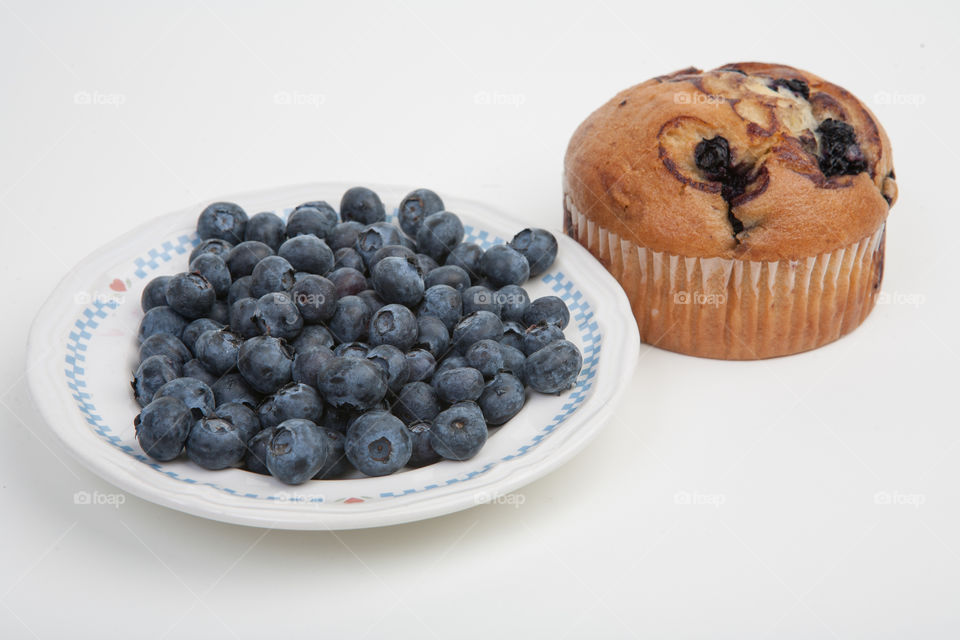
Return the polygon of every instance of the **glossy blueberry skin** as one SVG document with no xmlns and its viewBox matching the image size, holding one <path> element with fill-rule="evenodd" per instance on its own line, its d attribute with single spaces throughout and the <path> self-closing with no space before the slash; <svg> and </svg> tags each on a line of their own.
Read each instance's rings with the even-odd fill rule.
<svg viewBox="0 0 960 640">
<path fill-rule="evenodd" d="M 405 354 L 405 359 L 407 363 L 408 375 L 408 382 L 423 381 L 428 380 L 433 376 L 437 366 L 435 357 L 429 352 L 423 349 L 412 349 Z"/>
<path fill-rule="evenodd" d="M 525 311 L 523 317 L 524 324 L 530 326 L 542 323 L 552 324 L 559 327 L 561 330 L 566 328 L 569 323 L 570 317 L 570 313 L 568 307 L 559 297 L 553 296 L 546 296 L 537 299 L 532 302 Z"/>
<path fill-rule="evenodd" d="M 450 212 L 443 211 L 429 215 L 423 220 L 416 237 L 419 251 L 431 257 L 439 263 L 443 262 L 451 251 L 462 242 L 464 234 L 464 228 L 458 216 Z"/>
<path fill-rule="evenodd" d="M 485 286 L 474 285 L 465 290 L 462 295 L 463 305 L 463 315 L 468 315 L 476 311 L 485 310 L 499 316 L 501 315 L 501 306 L 497 292 L 493 291 Z"/>
<path fill-rule="evenodd" d="M 498 341 L 490 339 L 484 339 L 475 343 L 468 348 L 465 354 L 466 359 L 470 366 L 481 372 L 485 379 L 489 379 L 494 377 L 500 370 L 504 368 L 504 360 L 502 347 Z"/>
<path fill-rule="evenodd" d="M 523 408 L 525 401 L 525 387 L 518 377 L 506 372 L 500 372 L 489 381 L 477 402 L 487 423 L 494 426 L 501 425 L 507 422 Z"/>
<path fill-rule="evenodd" d="M 358 235 L 354 247 L 367 265 L 378 250 L 385 246 L 403 244 L 403 234 L 395 225 L 385 222 L 379 222 L 366 226 Z"/>
<path fill-rule="evenodd" d="M 199 256 L 205 253 L 212 253 L 223 258 L 227 255 L 234 245 L 233 243 L 217 238 L 211 238 L 201 242 L 192 250 L 187 263 L 191 262 Z"/>
<path fill-rule="evenodd" d="M 224 260 L 219 256 L 209 253 L 204 253 L 199 256 L 190 262 L 189 269 L 191 272 L 198 273 L 202 276 L 213 286 L 216 297 L 221 298 L 225 298 L 229 291 L 232 281 L 231 274 Z"/>
<path fill-rule="evenodd" d="M 186 404 L 194 413 L 195 418 L 211 415 L 215 408 L 215 399 L 211 388 L 202 380 L 186 377 L 180 377 L 165 384 L 157 390 L 154 399 L 161 397 L 176 397 Z"/>
<path fill-rule="evenodd" d="M 413 191 L 406 195 L 399 205 L 397 216 L 399 224 L 403 231 L 412 237 L 416 237 L 423 220 L 429 215 L 443 211 L 445 207 L 441 198 L 432 190 L 421 188 Z"/>
<path fill-rule="evenodd" d="M 317 473 L 313 478 L 319 480 L 336 478 L 342 476 L 351 470 L 351 465 L 346 456 L 345 449 L 345 445 L 346 439 L 343 433 L 335 429 L 324 426 L 320 429 L 327 442 L 327 456 L 323 464 Z"/>
<path fill-rule="evenodd" d="M 329 441 L 319 426 L 308 420 L 295 419 L 286 421 L 277 427 L 266 449 L 266 465 L 272 475 L 283 482 L 292 485 L 299 485 L 313 478 L 321 470 L 329 455 Z"/>
<path fill-rule="evenodd" d="M 168 283 L 166 294 L 167 305 L 185 318 L 194 319 L 203 317 L 212 309 L 216 296 L 214 288 L 203 276 L 193 273 L 181 273 L 171 277 Z"/>
<path fill-rule="evenodd" d="M 530 299 L 529 295 L 524 288 L 518 285 L 507 285 L 498 289 L 496 297 L 501 306 L 501 313 L 499 314 L 504 321 L 522 322 L 524 313 L 530 304 Z"/>
<path fill-rule="evenodd" d="M 476 401 L 482 393 L 484 388 L 484 376 L 480 371 L 472 367 L 460 367 L 456 368 L 450 368 L 435 375 L 432 382 L 438 396 L 444 403 L 451 404 L 464 401 Z"/>
<path fill-rule="evenodd" d="M 508 245 L 525 257 L 529 265 L 529 277 L 535 277 L 547 271 L 555 261 L 558 251 L 558 243 L 556 237 L 548 231 L 540 228 L 528 228 L 516 234 Z"/>
<path fill-rule="evenodd" d="M 371 315 L 375 313 L 387 304 L 376 291 L 372 289 L 367 289 L 358 293 L 357 296 L 359 297 L 366 303 Z"/>
<path fill-rule="evenodd" d="M 558 393 L 573 386 L 582 368 L 582 355 L 576 345 L 566 340 L 556 340 L 527 357 L 524 367 L 524 379 L 529 386 L 540 393 L 551 394 Z"/>
<path fill-rule="evenodd" d="M 172 335 L 161 333 L 152 335 L 141 344 L 139 350 L 139 361 L 141 362 L 153 355 L 162 355 L 167 357 L 172 361 L 179 363 L 181 366 L 193 357 L 191 352 L 181 340 Z"/>
<path fill-rule="evenodd" d="M 197 420 L 191 429 L 185 444 L 187 456 L 193 462 L 206 469 L 213 470 L 220 470 L 238 465 L 243 459 L 246 452 L 246 443 L 239 428 L 223 418 L 211 417 Z"/>
<path fill-rule="evenodd" d="M 465 270 L 458 266 L 452 265 L 446 265 L 435 268 L 424 276 L 425 287 L 428 289 L 438 285 L 447 285 L 452 287 L 462 294 L 462 292 L 471 286 L 471 277 Z"/>
<path fill-rule="evenodd" d="M 260 242 L 268 246 L 275 252 L 286 237 L 286 225 L 280 217 L 272 212 L 261 212 L 250 217 L 245 228 L 244 240 Z"/>
<path fill-rule="evenodd" d="M 225 202 L 219 202 L 208 205 L 200 214 L 197 225 L 198 236 L 203 240 L 214 238 L 222 239 L 234 244 L 243 241 L 247 219 L 247 215 L 241 207 L 233 203 Z"/>
<path fill-rule="evenodd" d="M 173 460 L 179 456 L 195 420 L 189 408 L 179 398 L 167 396 L 150 402 L 135 418 L 134 423 L 137 440 L 145 453 L 153 459 L 164 462 Z"/>
<path fill-rule="evenodd" d="M 248 384 L 241 374 L 237 373 L 229 373 L 217 379 L 215 383 L 210 385 L 215 397 L 217 406 L 237 402 L 252 407 L 258 406 L 260 398 L 256 391 Z"/>
<path fill-rule="evenodd" d="M 166 288 L 171 276 L 166 275 L 154 277 L 145 287 L 141 295 L 141 308 L 144 313 L 155 307 L 166 306 Z"/>
<path fill-rule="evenodd" d="M 238 279 L 252 274 L 255 267 L 262 260 L 275 254 L 275 250 L 265 243 L 253 240 L 247 240 L 235 246 L 225 257 L 225 262 L 233 279 Z"/>
<path fill-rule="evenodd" d="M 426 315 L 439 318 L 450 332 L 462 316 L 462 298 L 461 293 L 449 285 L 439 284 L 426 289 L 423 299 L 418 309 L 418 315 L 422 317 Z"/>
<path fill-rule="evenodd" d="M 315 324 L 328 321 L 333 315 L 336 309 L 337 295 L 336 288 L 332 282 L 326 278 L 318 275 L 308 274 L 299 279 L 291 290 L 292 297 L 305 323 L 310 324 Z"/>
<path fill-rule="evenodd" d="M 418 330 L 417 319 L 409 308 L 399 304 L 387 304 L 374 313 L 369 321 L 368 337 L 370 344 L 375 346 L 386 344 L 392 345 L 403 351 L 409 350 L 414 344 L 417 338 Z"/>
<path fill-rule="evenodd" d="M 273 393 L 291 380 L 292 372 L 293 352 L 285 342 L 280 339 L 269 336 L 258 336 L 245 341 L 239 351 L 238 368 L 245 381 L 255 390 L 264 394 Z"/>
<path fill-rule="evenodd" d="M 167 383 L 180 377 L 182 367 L 166 356 L 160 355 L 152 355 L 141 362 L 136 371 L 131 385 L 134 390 L 135 398 L 142 408 L 150 403 L 159 389 Z"/>
<path fill-rule="evenodd" d="M 521 350 L 505 344 L 501 343 L 501 352 L 503 356 L 503 369 L 515 375 L 521 382 L 525 382 L 525 375 L 524 368 L 526 357 Z"/>
<path fill-rule="evenodd" d="M 418 333 L 414 346 L 418 348 L 427 350 L 436 358 L 440 357 L 449 350 L 450 340 L 450 335 L 442 321 L 438 318 L 433 316 L 425 315 L 417 319 Z"/>
<path fill-rule="evenodd" d="M 291 346 L 297 354 L 304 353 L 320 349 L 332 349 L 335 344 L 335 340 L 330 332 L 325 326 L 319 325 L 307 325 L 301 332 L 298 337 L 291 342 Z"/>
<path fill-rule="evenodd" d="M 527 281 L 530 275 L 529 270 L 529 265 L 523 255 L 506 245 L 496 245 L 486 250 L 481 261 L 481 267 L 486 278 L 496 287 L 503 287 L 507 285 L 520 285 Z"/>
<path fill-rule="evenodd" d="M 370 411 L 359 417 L 348 429 L 345 442 L 345 451 L 348 459 L 361 473 L 372 477 L 388 475 L 400 469 L 408 463 L 412 453 L 412 443 L 410 435 L 402 421 L 385 411 Z"/>
<path fill-rule="evenodd" d="M 405 423 L 409 424 L 418 421 L 431 421 L 440 411 L 439 400 L 435 390 L 429 383 L 421 382 L 410 382 L 403 386 L 392 406 L 393 413 Z"/>
<path fill-rule="evenodd" d="M 205 331 L 197 340 L 195 344 L 195 349 L 197 357 L 210 372 L 218 376 L 222 376 L 236 367 L 239 351 L 244 341 L 243 337 L 229 329 Z"/>
<path fill-rule="evenodd" d="M 367 268 L 361 255 L 352 247 L 344 247 L 336 250 L 334 257 L 334 268 L 337 269 L 344 267 L 348 267 L 362 272 Z"/>
<path fill-rule="evenodd" d="M 487 425 L 482 411 L 475 402 L 467 401 L 454 404 L 436 417 L 431 428 L 431 446 L 442 458 L 461 461 L 469 459 L 476 455 L 486 442 L 488 435 Z"/>
<path fill-rule="evenodd" d="M 244 459 L 245 468 L 252 472 L 263 475 L 270 475 L 270 472 L 266 465 L 267 448 L 276 431 L 275 427 L 263 429 L 247 441 L 247 452 Z"/>
<path fill-rule="evenodd" d="M 421 272 L 424 276 L 433 270 L 439 267 L 438 263 L 431 257 L 425 254 L 417 253 L 414 257 Z"/>
<path fill-rule="evenodd" d="M 377 250 L 371 257 L 367 266 L 372 274 L 376 264 L 383 259 L 389 257 L 394 257 L 410 259 L 416 262 L 416 253 L 408 247 L 401 245 L 386 245 Z"/>
<path fill-rule="evenodd" d="M 371 224 L 377 222 L 384 221 L 386 217 L 384 205 L 378 195 L 373 191 L 364 187 L 359 186 L 348 189 L 343 195 L 340 204 L 340 214 L 342 219 L 346 221 L 352 220 L 365 224 Z"/>
<path fill-rule="evenodd" d="M 250 407 L 241 403 L 227 403 L 217 407 L 214 412 L 214 416 L 226 420 L 234 425 L 238 430 L 241 438 L 246 444 L 254 436 L 261 431 L 262 427 L 255 411 Z"/>
<path fill-rule="evenodd" d="M 225 325 L 209 318 L 201 318 L 192 321 L 186 326 L 182 333 L 181 339 L 183 343 L 191 352 L 195 354 L 195 344 L 200 335 L 206 331 L 223 329 Z"/>
<path fill-rule="evenodd" d="M 284 241 L 277 253 L 289 262 L 295 270 L 323 276 L 332 269 L 334 264 L 334 254 L 324 241 L 313 235 L 301 235 Z"/>
<path fill-rule="evenodd" d="M 343 248 L 353 248 L 357 241 L 359 234 L 366 226 L 355 221 L 346 221 L 338 224 L 333 228 L 326 238 L 328 245 L 332 250 L 337 251 Z"/>
<path fill-rule="evenodd" d="M 395 303 L 413 307 L 417 305 L 423 297 L 425 289 L 423 278 L 415 260 L 411 258 L 392 256 L 381 259 L 372 270 L 372 281 L 375 291 L 388 303 Z"/>
<path fill-rule="evenodd" d="M 408 381 L 409 373 L 405 353 L 398 348 L 389 344 L 381 344 L 369 350 L 366 355 L 366 359 L 379 367 L 385 376 L 388 389 L 395 392 L 399 391 Z"/>
<path fill-rule="evenodd" d="M 315 385 L 320 371 L 324 362 L 333 356 L 333 352 L 328 348 L 324 347 L 320 347 L 309 351 L 295 354 L 292 370 L 292 378 L 293 382 Z"/>
<path fill-rule="evenodd" d="M 267 256 L 258 262 L 252 271 L 251 292 L 255 298 L 259 298 L 269 293 L 289 291 L 294 285 L 295 271 L 288 261 L 279 256 Z"/>
<path fill-rule="evenodd" d="M 338 217 L 336 212 L 328 203 L 321 201 L 315 201 L 299 205 L 289 216 L 286 226 L 286 234 L 289 239 L 302 235 L 313 235 L 321 239 L 327 238 L 338 223 Z"/>
<path fill-rule="evenodd" d="M 430 438 L 432 425 L 429 422 L 421 421 L 407 425 L 407 429 L 411 437 L 412 453 L 407 465 L 412 467 L 417 468 L 432 464 L 442 459 L 434 450 Z"/>
<path fill-rule="evenodd" d="M 257 300 L 250 298 L 243 298 L 233 303 L 230 308 L 229 324 L 232 330 L 244 338 L 248 339 L 260 335 L 260 328 L 257 322 L 259 307 Z"/>
<path fill-rule="evenodd" d="M 523 338 L 525 335 L 525 329 L 520 323 L 511 321 L 503 321 L 503 334 L 499 341 L 503 345 L 509 346 L 518 349 L 522 352 L 523 346 Z"/>
<path fill-rule="evenodd" d="M 471 279 L 478 279 L 482 276 L 481 260 L 485 250 L 477 244 L 470 242 L 461 242 L 452 249 L 445 259 L 445 265 L 454 265 L 463 268 L 471 277 Z"/>
<path fill-rule="evenodd" d="M 365 359 L 371 348 L 369 345 L 363 342 L 349 342 L 343 343 L 336 346 L 333 352 L 334 356 L 347 358 L 360 359 Z"/>
<path fill-rule="evenodd" d="M 252 276 L 243 276 L 234 280 L 228 293 L 227 300 L 228 305 L 232 306 L 237 300 L 244 298 L 252 298 Z"/>
<path fill-rule="evenodd" d="M 257 412 L 262 427 L 276 426 L 289 419 L 306 419 L 318 423 L 322 414 L 323 406 L 323 401 L 312 386 L 301 383 L 291 383 L 281 388 L 274 394 L 264 399 L 258 408 Z"/>
<path fill-rule="evenodd" d="M 282 338 L 286 340 L 292 340 L 300 334 L 304 323 L 297 306 L 290 294 L 282 292 L 276 292 L 267 294 L 258 299 L 256 320 L 257 326 L 261 334 Z"/>
<path fill-rule="evenodd" d="M 478 311 L 470 315 L 466 316 L 456 325 L 452 334 L 452 345 L 460 354 L 464 354 L 471 345 L 480 340 L 487 339 L 499 340 L 503 333 L 503 326 L 499 317 L 489 311 Z"/>
<path fill-rule="evenodd" d="M 344 267 L 329 272 L 326 276 L 328 280 L 334 284 L 336 294 L 338 298 L 355 295 L 361 291 L 370 288 L 366 278 L 362 273 L 354 269 Z"/>
<path fill-rule="evenodd" d="M 561 329 L 555 325 L 542 323 L 528 328 L 523 338 L 522 349 L 525 355 L 529 356 L 551 343 L 558 340 L 563 340 L 564 335 Z"/>
<path fill-rule="evenodd" d="M 368 306 L 363 299 L 355 295 L 348 295 L 338 299 L 334 313 L 328 324 L 330 330 L 337 342 L 342 343 L 362 340 L 367 337 L 371 316 Z"/>
<path fill-rule="evenodd" d="M 184 362 L 182 369 L 182 377 L 186 377 L 195 378 L 202 381 L 211 387 L 218 380 L 218 376 L 216 376 L 207 370 L 205 366 L 197 359 L 192 359 Z"/>
<path fill-rule="evenodd" d="M 379 368 L 365 359 L 355 359 L 335 356 L 327 361 L 322 368 L 316 385 L 326 402 L 339 409 L 351 409 L 357 411 L 362 411 L 372 408 L 386 396 L 387 384 Z"/>
<path fill-rule="evenodd" d="M 451 352 L 439 361 L 434 374 L 437 375 L 442 372 L 453 368 L 468 367 L 469 365 L 465 357 L 455 352 Z"/>
</svg>

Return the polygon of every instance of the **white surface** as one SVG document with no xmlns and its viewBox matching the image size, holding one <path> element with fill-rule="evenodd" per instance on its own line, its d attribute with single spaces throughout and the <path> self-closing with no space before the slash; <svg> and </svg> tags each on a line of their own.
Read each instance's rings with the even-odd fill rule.
<svg viewBox="0 0 960 640">
<path fill-rule="evenodd" d="M 125 637 L 272 637 L 278 629 L 336 637 L 426 637 L 937 638 L 953 636 L 960 622 L 955 588 L 960 572 L 960 436 L 956 409 L 958 293 L 954 264 L 960 219 L 956 201 L 958 9 L 953 3 L 801 3 L 784 12 L 769 4 L 592 3 L 528 7 L 512 2 L 464 8 L 446 4 L 263 3 L 51 4 L 1 1 L 0 140 L 0 243 L 4 289 L 0 417 L 0 537 L 0 637 L 102 637 L 122 627 Z M 574 461 L 521 491 L 522 504 L 494 504 L 414 525 L 334 534 L 265 532 L 209 522 L 129 497 L 121 506 L 75 504 L 74 493 L 115 491 L 74 462 L 42 426 L 24 386 L 26 330 L 51 287 L 94 246 L 161 213 L 219 193 L 316 180 L 366 181 L 427 186 L 527 213 L 531 223 L 555 225 L 560 218 L 560 166 L 568 136 L 588 112 L 624 86 L 691 64 L 707 68 L 740 59 L 781 60 L 826 76 L 870 102 L 892 138 L 901 198 L 889 221 L 884 289 L 891 295 L 853 335 L 815 352 L 772 362 L 727 363 L 693 359 L 643 347 L 632 396 L 613 423 Z M 123 95 L 122 106 L 74 104 L 80 92 Z M 275 105 L 278 91 L 300 96 L 323 95 L 322 105 Z"/>
<path fill-rule="evenodd" d="M 188 263 L 188 250 L 177 241 L 195 236 L 198 212 L 206 202 L 156 217 L 114 241 L 105 244 L 77 265 L 49 296 L 30 331 L 28 380 L 31 394 L 46 423 L 64 445 L 84 466 L 124 491 L 171 508 L 220 521 L 273 529 L 332 531 L 393 525 L 435 517 L 497 501 L 563 465 L 581 451 L 609 421 L 630 385 L 637 362 L 639 338 L 626 295 L 613 277 L 579 244 L 561 233 L 558 256 L 550 269 L 524 285 L 532 299 L 555 294 L 574 304 L 565 337 L 579 347 L 586 363 L 573 389 L 561 394 L 531 394 L 521 413 L 493 432 L 480 452 L 465 462 L 445 461 L 377 478 L 353 477 L 306 483 L 292 488 L 272 477 L 235 469 L 208 471 L 182 458 L 161 464 L 144 458 L 132 423 L 139 410 L 130 390 L 130 367 L 136 364 L 137 335 L 143 315 L 139 304 L 144 287 L 156 276 L 181 272 Z M 337 203 L 350 184 L 313 183 L 217 196 L 253 212 L 272 211 L 281 215 L 302 202 L 320 200 Z M 458 213 L 471 238 L 484 237 L 488 247 L 497 238 L 508 239 L 525 226 L 507 214 L 482 203 L 446 196 L 445 208 Z M 76 322 L 90 312 L 90 299 L 110 303 L 82 343 L 82 370 L 76 381 L 86 394 L 87 414 L 79 409 L 75 391 L 64 377 L 65 359 L 74 357 L 68 337 L 76 332 Z M 179 246 L 182 252 L 139 277 L 136 261 L 164 248 Z M 392 213 L 410 189 L 371 184 Z M 96 426 L 118 440 L 113 444 L 89 425 L 90 413 L 98 417 Z M 107 288 L 107 284 L 129 282 L 122 294 Z M 566 291 L 557 291 L 548 279 L 559 278 Z"/>
</svg>

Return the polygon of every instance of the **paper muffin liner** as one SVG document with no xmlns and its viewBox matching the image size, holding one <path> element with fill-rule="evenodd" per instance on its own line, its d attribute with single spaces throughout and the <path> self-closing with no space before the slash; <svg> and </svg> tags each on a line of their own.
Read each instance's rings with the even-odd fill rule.
<svg viewBox="0 0 960 640">
<path fill-rule="evenodd" d="M 651 250 L 623 238 L 580 213 L 565 194 L 564 230 L 597 257 L 621 284 L 629 297 L 643 342 L 669 350 L 702 357 L 737 360 L 762 359 L 807 351 L 837 339 L 859 326 L 874 307 L 882 279 L 885 238 L 885 225 L 857 242 L 835 250 L 799 260 L 762 261 L 689 257 Z"/>
</svg>

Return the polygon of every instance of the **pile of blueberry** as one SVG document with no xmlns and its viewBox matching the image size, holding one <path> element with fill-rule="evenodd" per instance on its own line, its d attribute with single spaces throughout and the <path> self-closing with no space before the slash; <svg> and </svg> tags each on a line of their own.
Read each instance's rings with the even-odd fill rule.
<svg viewBox="0 0 960 640">
<path fill-rule="evenodd" d="M 397 213 L 399 226 L 386 222 L 385 208 L 375 191 L 355 186 L 342 196 L 339 215 L 327 202 L 311 201 L 294 208 L 286 222 L 270 211 L 249 217 L 236 203 L 215 203 L 202 210 L 197 227 L 201 242 L 191 253 L 188 272 L 152 279 L 140 299 L 145 313 L 139 329 L 139 363 L 132 385 L 142 410 L 135 420 L 137 440 L 148 455 L 160 461 L 174 460 L 185 450 L 188 458 L 208 470 L 241 466 L 291 484 L 338 477 L 354 468 L 368 476 L 380 476 L 442 460 L 469 460 L 486 443 L 489 427 L 503 425 L 522 409 L 528 389 L 553 395 L 572 387 L 583 365 L 578 347 L 563 338 L 571 314 L 562 300 L 551 295 L 531 301 L 521 284 L 551 267 L 557 253 L 557 238 L 543 229 L 524 229 L 509 242 L 486 249 L 463 240 L 464 226 L 433 191 L 420 188 L 405 197 Z"/>
</svg>

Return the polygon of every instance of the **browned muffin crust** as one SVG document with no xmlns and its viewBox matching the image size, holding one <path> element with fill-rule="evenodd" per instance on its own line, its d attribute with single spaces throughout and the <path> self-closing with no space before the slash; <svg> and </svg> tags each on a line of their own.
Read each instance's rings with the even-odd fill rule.
<svg viewBox="0 0 960 640">
<path fill-rule="evenodd" d="M 761 63 L 736 63 L 705 72 L 692 68 L 661 76 L 621 92 L 589 116 L 573 135 L 565 159 L 565 193 L 575 208 L 597 224 L 642 247 L 689 257 L 719 257 L 761 261 L 804 258 L 831 251 L 858 241 L 878 230 L 897 196 L 889 139 L 869 109 L 849 92 L 810 73 L 786 66 Z M 855 135 L 855 141 L 839 161 L 848 173 L 832 173 L 828 129 L 831 124 Z M 720 138 L 728 145 L 730 166 L 722 176 L 704 169 L 703 145 Z"/>
</svg>

